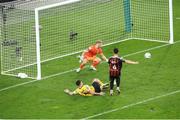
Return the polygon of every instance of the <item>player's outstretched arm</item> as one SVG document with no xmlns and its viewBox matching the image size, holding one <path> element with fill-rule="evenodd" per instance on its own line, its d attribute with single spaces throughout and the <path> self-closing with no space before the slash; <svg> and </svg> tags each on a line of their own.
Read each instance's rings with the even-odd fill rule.
<svg viewBox="0 0 180 120">
<path fill-rule="evenodd" d="M 137 61 L 125 60 L 125 63 L 130 64 L 139 64 L 139 62 Z"/>
<path fill-rule="evenodd" d="M 65 89 L 64 92 L 67 93 L 67 94 L 72 96 L 73 94 L 74 96 L 74 93 L 68 89 Z"/>
<path fill-rule="evenodd" d="M 107 62 L 108 62 L 108 60 L 104 54 L 102 53 L 100 54 L 103 60 Z"/>
</svg>

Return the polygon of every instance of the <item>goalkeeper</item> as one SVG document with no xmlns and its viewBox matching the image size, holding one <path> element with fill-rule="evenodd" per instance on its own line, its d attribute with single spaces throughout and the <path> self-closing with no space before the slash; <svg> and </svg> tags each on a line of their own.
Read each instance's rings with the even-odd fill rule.
<svg viewBox="0 0 180 120">
<path fill-rule="evenodd" d="M 96 56 L 97 55 L 99 54 L 101 56 L 103 60 L 108 61 L 108 59 L 104 56 L 101 46 L 102 48 L 102 41 L 98 40 L 97 42 L 96 40 L 96 44 L 91 46 L 86 50 L 82 53 L 82 56 L 80 56 L 81 62 L 80 66 L 76 71 L 76 72 L 80 72 L 88 62 L 92 62 L 91 67 L 92 70 L 96 70 L 97 65 L 101 62 L 101 59 Z"/>
<path fill-rule="evenodd" d="M 85 86 L 81 80 L 77 80 L 76 83 L 76 84 L 78 87 L 75 91 L 71 91 L 68 89 L 66 89 L 63 91 L 69 95 L 74 95 L 78 94 L 82 96 L 92 96 L 97 95 L 95 96 L 100 96 L 104 95 L 104 91 L 103 93 L 102 90 L 108 88 L 109 86 L 109 84 L 103 84 L 99 79 L 95 78 L 94 80 L 93 78 L 92 86 L 86 85 Z"/>
</svg>

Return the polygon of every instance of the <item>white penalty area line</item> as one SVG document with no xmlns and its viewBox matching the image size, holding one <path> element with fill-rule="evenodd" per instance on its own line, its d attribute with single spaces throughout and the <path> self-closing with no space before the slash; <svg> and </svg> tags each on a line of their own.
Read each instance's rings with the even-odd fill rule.
<svg viewBox="0 0 180 120">
<path fill-rule="evenodd" d="M 1 89 L 0 88 L 0 92 L 8 90 L 12 88 L 13 88 L 24 85 L 38 81 L 41 81 L 39 80 L 30 80 L 32 81 L 25 82 L 18 84 L 14 85 Z"/>
<path fill-rule="evenodd" d="M 143 100 L 139 102 L 134 103 L 120 107 L 118 107 L 118 108 L 107 111 L 97 114 L 84 118 L 81 119 L 83 120 L 90 119 L 100 116 L 110 113 L 118 111 L 132 107 L 134 107 L 134 106 L 142 104 L 155 100 L 165 97 L 176 94 L 180 92 L 180 90 L 176 90 L 178 91 L 174 91 L 163 95 L 158 96 Z"/>
<path fill-rule="evenodd" d="M 44 77 L 44 78 L 41 79 L 43 80 L 34 80 L 22 83 L 14 85 L 1 89 L 0 88 L 0 92 L 8 90 L 14 88 L 24 85 L 39 81 L 40 81 L 50 78 L 61 75 L 66 74 L 72 72 L 73 72 L 77 69 L 73 69 L 71 70 L 59 73 Z M 148 51 L 149 51 L 161 48 L 167 46 L 172 45 L 170 44 L 165 44 L 163 45 L 154 47 L 144 50 L 129 54 L 123 56 L 121 57 L 126 57 L 134 55 Z M 175 42 L 173 43 L 175 44 L 180 42 L 180 40 Z"/>
</svg>

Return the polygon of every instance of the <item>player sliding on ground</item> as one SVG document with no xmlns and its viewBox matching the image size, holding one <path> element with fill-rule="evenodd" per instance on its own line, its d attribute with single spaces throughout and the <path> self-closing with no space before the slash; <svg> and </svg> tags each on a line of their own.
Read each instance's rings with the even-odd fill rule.
<svg viewBox="0 0 180 120">
<path fill-rule="evenodd" d="M 91 68 L 92 70 L 96 70 L 97 65 L 101 62 L 101 59 L 96 56 L 96 55 L 100 54 L 98 55 L 102 55 L 101 56 L 104 61 L 108 61 L 108 59 L 104 56 L 101 46 L 102 48 L 102 41 L 98 40 L 97 42 L 96 40 L 96 44 L 91 46 L 86 50 L 83 52 L 81 58 L 82 56 L 81 61 L 82 59 L 80 66 L 81 67 L 77 69 L 76 72 L 80 72 L 88 62 L 89 62 L 93 63 L 91 64 Z"/>
<path fill-rule="evenodd" d="M 127 60 L 120 58 L 118 54 L 119 50 L 116 48 L 113 50 L 114 54 L 112 57 L 110 57 L 108 61 L 109 65 L 109 71 L 110 87 L 110 94 L 112 97 L 113 93 L 114 81 L 116 80 L 117 87 L 116 89 L 118 94 L 120 94 L 120 82 L 121 74 L 121 70 L 123 63 L 132 64 L 139 64 L 139 62 L 135 61 Z"/>
<path fill-rule="evenodd" d="M 93 95 L 101 96 L 105 94 L 106 93 L 102 92 L 102 90 L 107 89 L 109 86 L 109 84 L 103 84 L 99 79 L 95 78 L 94 80 L 93 78 L 92 85 L 93 86 L 86 85 L 85 86 L 81 80 L 77 80 L 76 83 L 76 85 L 79 87 L 74 91 L 70 91 L 69 89 L 65 89 L 64 92 L 70 95 L 74 95 L 78 94 L 82 96 L 95 96 Z"/>
</svg>

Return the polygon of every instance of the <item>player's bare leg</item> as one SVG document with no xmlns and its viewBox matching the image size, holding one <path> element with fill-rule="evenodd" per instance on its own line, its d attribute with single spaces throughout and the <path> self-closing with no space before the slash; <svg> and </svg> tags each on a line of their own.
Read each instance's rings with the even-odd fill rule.
<svg viewBox="0 0 180 120">
<path fill-rule="evenodd" d="M 94 57 L 91 67 L 91 69 L 96 71 L 97 69 L 96 70 L 97 65 L 101 62 L 101 59 L 97 57 L 95 59 Z"/>
<path fill-rule="evenodd" d="M 101 90 L 109 88 L 109 83 L 104 83 L 98 79 L 96 78 L 94 78 L 92 82 L 93 84 L 93 82 L 97 82 L 101 87 Z"/>
<path fill-rule="evenodd" d="M 82 63 L 81 63 L 79 68 L 75 70 L 77 71 L 75 72 L 79 72 L 84 68 L 85 64 L 89 61 L 87 59 L 83 59 Z"/>
<path fill-rule="evenodd" d="M 92 83 L 95 82 L 100 83 L 98 84 L 103 85 L 103 82 L 98 79 L 99 78 L 94 78 L 92 82 Z"/>
</svg>

